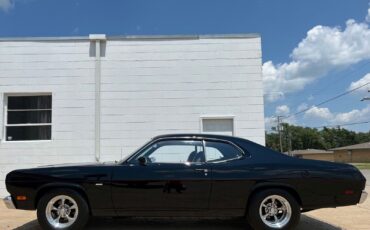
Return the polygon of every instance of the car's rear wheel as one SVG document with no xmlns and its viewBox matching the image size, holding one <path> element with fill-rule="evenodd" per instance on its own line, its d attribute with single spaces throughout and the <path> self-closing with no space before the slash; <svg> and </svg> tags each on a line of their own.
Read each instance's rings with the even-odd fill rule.
<svg viewBox="0 0 370 230">
<path fill-rule="evenodd" d="M 261 229 L 270 230 L 281 229 L 285 230 L 292 229 L 298 224 L 300 217 L 300 208 L 295 198 L 288 192 L 284 190 L 280 189 L 268 189 L 259 192 L 253 195 L 249 204 L 247 215 L 248 220 L 251 225 L 254 229 Z"/>
<path fill-rule="evenodd" d="M 37 209 L 37 213 L 38 221 L 42 228 L 49 230 L 60 229 L 67 230 L 82 229 L 86 224 L 89 218 L 89 209 L 86 200 L 77 192 L 73 190 L 67 189 L 57 189 L 51 191 L 47 193 L 42 197 L 38 203 Z"/>
</svg>

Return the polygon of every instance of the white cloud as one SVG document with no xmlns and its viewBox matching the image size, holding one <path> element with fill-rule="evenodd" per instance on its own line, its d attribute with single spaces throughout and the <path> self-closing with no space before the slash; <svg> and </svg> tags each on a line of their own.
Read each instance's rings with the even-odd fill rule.
<svg viewBox="0 0 370 230">
<path fill-rule="evenodd" d="M 366 121 L 370 120 L 370 106 L 368 106 L 360 110 L 356 109 L 355 109 L 351 111 L 343 113 L 338 113 L 332 121 L 332 123 L 339 124 L 344 124 L 349 123 Z"/>
<path fill-rule="evenodd" d="M 281 106 L 277 106 L 275 110 L 276 115 L 281 116 L 285 116 L 282 120 L 283 123 L 288 123 L 293 125 L 297 123 L 295 118 L 294 116 L 288 117 L 287 117 L 290 113 L 290 108 L 286 105 L 279 105 Z M 265 129 L 269 131 L 272 130 L 272 127 L 277 127 L 277 116 L 274 116 L 270 117 L 265 117 Z"/>
<path fill-rule="evenodd" d="M 276 100 L 281 97 L 273 96 L 279 92 L 282 94 L 294 92 L 301 90 L 308 84 L 325 75 L 332 70 L 339 68 L 344 68 L 361 61 L 370 59 L 370 30 L 367 22 L 357 22 L 351 19 L 348 20 L 344 29 L 337 27 L 331 27 L 319 25 L 308 31 L 306 36 L 291 53 L 291 61 L 286 63 L 275 64 L 271 61 L 267 61 L 263 65 L 264 86 L 267 100 L 272 101 Z"/>
<path fill-rule="evenodd" d="M 8 10 L 14 6 L 14 4 L 13 0 L 0 0 L 0 10 L 8 11 Z"/>
<path fill-rule="evenodd" d="M 288 115 L 290 112 L 290 108 L 286 105 L 280 105 L 282 106 L 277 106 L 275 112 L 277 115 Z"/>
<path fill-rule="evenodd" d="M 272 130 L 272 127 L 277 127 L 277 117 L 273 116 L 274 117 L 265 117 L 265 130 L 270 131 Z M 290 118 L 285 118 L 281 121 L 284 123 L 287 123 L 292 125 L 296 125 L 297 123 L 295 117 L 288 117 Z"/>
<path fill-rule="evenodd" d="M 368 10 L 368 13 L 366 17 L 366 21 L 369 22 L 370 22 L 370 7 Z"/>
<path fill-rule="evenodd" d="M 312 108 L 305 112 L 305 118 L 321 119 L 328 120 L 332 119 L 333 117 L 333 115 L 328 108 L 322 108 L 314 106 Z"/>
<path fill-rule="evenodd" d="M 320 123 L 325 124 L 337 125 L 350 123 L 361 122 L 370 120 L 370 105 L 369 105 L 362 109 L 354 109 L 348 112 L 334 113 L 331 112 L 328 108 L 322 107 L 314 107 L 311 109 L 305 112 L 304 118 L 307 119 L 313 119 L 317 121 L 320 121 Z"/>
<path fill-rule="evenodd" d="M 351 83 L 349 89 L 350 90 L 356 89 L 357 88 L 366 84 L 368 84 L 368 86 L 362 87 L 362 88 L 358 90 L 361 91 L 368 91 L 366 90 L 370 89 L 370 73 L 367 74 L 362 78 L 357 81 Z"/>
<path fill-rule="evenodd" d="M 277 121 L 276 117 L 265 117 L 264 122 L 265 120 L 265 130 L 268 131 L 272 130 L 272 127 L 276 127 L 277 125 Z"/>
<path fill-rule="evenodd" d="M 317 107 L 315 106 L 305 112 L 303 119 L 299 123 L 300 125 L 304 125 L 304 122 L 311 125 L 308 126 L 325 126 L 342 125 L 352 123 L 370 121 L 370 105 L 368 105 L 361 109 L 354 109 L 350 111 L 346 112 L 338 112 L 336 113 L 329 110 L 331 109 L 324 107 Z M 265 124 L 266 130 L 270 131 L 272 127 L 277 127 L 277 117 L 265 117 Z M 283 119 L 283 123 L 288 123 L 293 125 L 297 124 L 297 119 L 293 116 L 288 118 Z M 282 108 L 283 106 L 279 106 Z M 276 110 L 278 110 L 278 106 Z"/>
</svg>

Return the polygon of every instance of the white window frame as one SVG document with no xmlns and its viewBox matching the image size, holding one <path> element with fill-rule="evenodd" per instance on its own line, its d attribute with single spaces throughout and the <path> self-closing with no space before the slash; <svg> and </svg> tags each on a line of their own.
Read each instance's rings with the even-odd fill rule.
<svg viewBox="0 0 370 230">
<path fill-rule="evenodd" d="M 3 138 L 2 142 L 11 143 L 33 142 L 50 142 L 53 138 L 53 131 L 52 133 L 53 127 L 53 102 L 50 111 L 51 109 L 51 114 L 52 118 L 51 119 L 51 123 L 45 123 L 25 124 L 8 124 L 8 97 L 27 96 L 51 96 L 53 101 L 53 96 L 51 92 L 33 92 L 31 93 L 4 93 L 3 96 L 3 104 L 4 102 L 3 111 Z M 46 125 L 50 125 L 51 127 L 51 136 L 50 140 L 22 140 L 8 141 L 7 138 L 7 131 L 6 133 L 7 127 L 28 126 L 44 126 Z M 47 110 L 45 109 L 39 109 L 42 110 Z"/>
<path fill-rule="evenodd" d="M 235 115 L 201 115 L 200 118 L 200 133 L 204 133 L 203 126 L 203 120 L 211 119 L 214 120 L 220 119 L 218 120 L 231 119 L 232 121 L 232 126 L 233 124 L 232 131 L 232 136 L 236 136 L 236 122 Z"/>
</svg>

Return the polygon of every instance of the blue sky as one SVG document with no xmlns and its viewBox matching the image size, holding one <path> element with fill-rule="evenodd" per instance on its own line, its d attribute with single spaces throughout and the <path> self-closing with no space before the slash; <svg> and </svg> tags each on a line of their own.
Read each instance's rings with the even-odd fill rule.
<svg viewBox="0 0 370 230">
<path fill-rule="evenodd" d="M 29 36 L 58 36 L 87 35 L 91 33 L 104 33 L 109 35 L 168 34 L 216 34 L 239 33 L 260 33 L 262 37 L 263 59 L 264 64 L 263 69 L 265 88 L 265 108 L 267 127 L 274 125 L 274 115 L 289 115 L 350 89 L 370 81 L 370 54 L 370 29 L 369 0 L 278 0 L 123 0 L 62 0 L 0 0 L 0 37 Z M 345 124 L 355 122 L 370 121 L 370 101 L 361 103 L 360 98 L 370 94 L 366 91 L 369 86 L 346 96 L 287 119 L 288 122 L 315 127 L 325 125 Z M 369 131 L 370 123 L 346 127 L 358 131 Z"/>
</svg>

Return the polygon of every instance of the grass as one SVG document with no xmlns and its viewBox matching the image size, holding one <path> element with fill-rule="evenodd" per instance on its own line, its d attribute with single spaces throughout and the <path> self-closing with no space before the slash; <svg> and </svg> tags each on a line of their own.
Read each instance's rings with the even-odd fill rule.
<svg viewBox="0 0 370 230">
<path fill-rule="evenodd" d="M 353 165 L 359 169 L 369 169 L 370 171 L 370 163 L 352 163 L 352 165 Z"/>
</svg>

